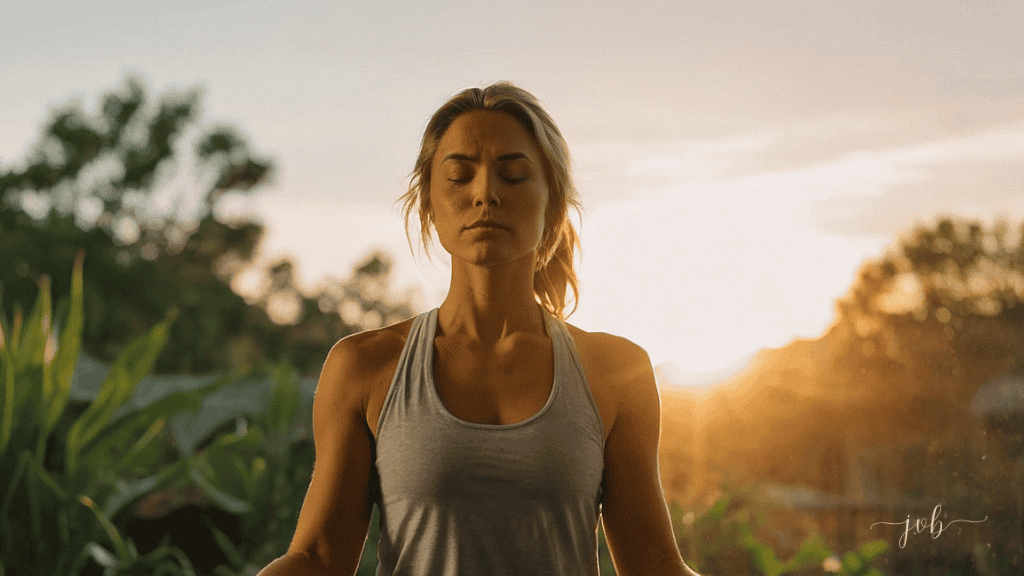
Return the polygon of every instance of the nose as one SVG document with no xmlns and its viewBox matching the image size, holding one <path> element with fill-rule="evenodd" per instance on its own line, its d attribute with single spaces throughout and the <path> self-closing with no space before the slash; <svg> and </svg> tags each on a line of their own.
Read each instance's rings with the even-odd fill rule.
<svg viewBox="0 0 1024 576">
<path fill-rule="evenodd" d="M 476 179 L 475 185 L 473 191 L 473 203 L 474 207 L 488 206 L 498 208 L 501 204 L 499 192 L 500 181 L 496 174 L 492 174 L 489 169 Z"/>
</svg>

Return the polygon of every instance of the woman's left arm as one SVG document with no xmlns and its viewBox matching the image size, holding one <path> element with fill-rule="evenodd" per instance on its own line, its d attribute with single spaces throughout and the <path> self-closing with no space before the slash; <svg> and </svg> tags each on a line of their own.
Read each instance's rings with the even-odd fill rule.
<svg viewBox="0 0 1024 576">
<path fill-rule="evenodd" d="M 621 576 L 698 576 L 683 561 L 677 547 L 659 476 L 658 453 L 660 429 L 660 398 L 649 358 L 643 349 L 625 340 L 618 340 L 616 347 L 622 346 L 614 356 L 617 365 L 608 375 L 615 374 L 614 381 L 609 383 L 616 402 L 616 416 L 605 445 L 605 471 L 603 501 L 603 521 L 605 534 L 617 573 Z"/>
</svg>

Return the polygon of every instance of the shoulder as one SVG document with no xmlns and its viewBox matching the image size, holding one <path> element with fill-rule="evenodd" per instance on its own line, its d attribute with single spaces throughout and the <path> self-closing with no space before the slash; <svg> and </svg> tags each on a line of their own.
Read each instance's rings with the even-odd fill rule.
<svg viewBox="0 0 1024 576">
<path fill-rule="evenodd" d="M 575 343 L 588 381 L 603 414 L 612 418 L 610 425 L 623 414 L 637 411 L 657 413 L 660 403 L 654 372 L 648 354 L 642 347 L 623 337 L 601 332 L 589 332 L 567 324 L 568 329 Z"/>
<path fill-rule="evenodd" d="M 410 319 L 378 329 L 367 330 L 347 336 L 336 342 L 328 354 L 325 364 L 351 372 L 355 375 L 364 374 L 372 374 L 393 357 L 397 360 L 403 348 L 414 319 Z"/>
<path fill-rule="evenodd" d="M 399 323 L 346 336 L 335 343 L 329 352 L 323 366 L 315 396 L 332 404 L 336 402 L 357 403 L 365 413 L 368 401 L 383 386 L 386 390 L 403 349 L 414 319 L 410 318 Z"/>
<path fill-rule="evenodd" d="M 574 340 L 589 378 L 591 370 L 596 377 L 613 386 L 623 386 L 635 381 L 639 378 L 653 377 L 653 371 L 648 354 L 642 347 L 623 337 L 601 332 L 588 332 L 567 324 L 568 329 Z"/>
</svg>

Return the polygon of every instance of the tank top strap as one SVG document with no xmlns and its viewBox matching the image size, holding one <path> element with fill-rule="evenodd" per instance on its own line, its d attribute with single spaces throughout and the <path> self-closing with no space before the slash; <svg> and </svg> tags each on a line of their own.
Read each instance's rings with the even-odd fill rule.
<svg viewBox="0 0 1024 576">
<path fill-rule="evenodd" d="M 435 308 L 414 318 L 385 399 L 378 422 L 378 437 L 389 428 L 385 424 L 385 420 L 404 419 L 426 406 L 430 405 L 430 392 L 426 387 L 431 380 L 426 372 L 430 369 L 433 352 L 433 343 L 436 330 L 438 308 Z"/>
<path fill-rule="evenodd" d="M 560 391 L 564 399 L 561 403 L 577 414 L 592 414 L 600 433 L 599 437 L 603 439 L 603 421 L 584 369 L 576 344 L 565 322 L 553 316 L 545 310 L 546 329 L 553 343 L 554 365 L 554 381 L 563 383 Z"/>
</svg>

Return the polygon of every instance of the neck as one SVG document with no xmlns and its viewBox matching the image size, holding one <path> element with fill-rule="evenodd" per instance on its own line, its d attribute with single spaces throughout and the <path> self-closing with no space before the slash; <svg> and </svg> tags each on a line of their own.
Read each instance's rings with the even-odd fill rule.
<svg viewBox="0 0 1024 576">
<path fill-rule="evenodd" d="M 530 256 L 501 266 L 491 267 L 476 266 L 460 261 L 453 261 L 450 289 L 439 310 L 439 331 L 445 334 L 460 333 L 480 341 L 493 343 L 504 337 L 517 332 L 544 333 L 543 313 L 533 294 L 534 259 Z"/>
</svg>

